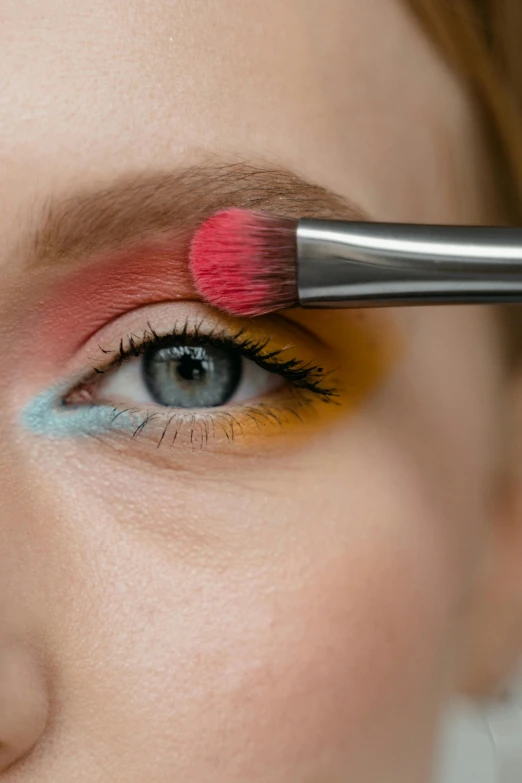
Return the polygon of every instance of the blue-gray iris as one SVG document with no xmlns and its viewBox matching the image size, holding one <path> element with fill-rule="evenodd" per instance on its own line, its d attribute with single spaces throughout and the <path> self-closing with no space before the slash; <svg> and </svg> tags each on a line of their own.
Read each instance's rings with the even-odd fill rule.
<svg viewBox="0 0 522 783">
<path fill-rule="evenodd" d="M 196 345 L 174 343 L 160 348 L 152 346 L 143 355 L 143 377 L 148 390 L 156 403 L 165 406 L 183 408 L 217 407 L 226 403 L 234 394 L 241 379 L 242 359 L 238 352 L 230 347 L 210 344 Z"/>
</svg>

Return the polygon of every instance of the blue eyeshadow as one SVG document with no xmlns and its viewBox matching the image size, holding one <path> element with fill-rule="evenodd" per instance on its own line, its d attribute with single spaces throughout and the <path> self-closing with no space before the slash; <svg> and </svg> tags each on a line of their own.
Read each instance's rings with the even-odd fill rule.
<svg viewBox="0 0 522 783">
<path fill-rule="evenodd" d="M 64 404 L 63 397 L 70 388 L 70 384 L 66 387 L 61 385 L 41 393 L 31 400 L 22 411 L 21 416 L 22 426 L 34 434 L 53 439 L 90 435 L 100 435 L 110 430 L 116 430 L 134 431 L 143 419 L 137 411 L 126 411 L 118 412 L 114 407 L 87 403 L 79 405 Z"/>
</svg>

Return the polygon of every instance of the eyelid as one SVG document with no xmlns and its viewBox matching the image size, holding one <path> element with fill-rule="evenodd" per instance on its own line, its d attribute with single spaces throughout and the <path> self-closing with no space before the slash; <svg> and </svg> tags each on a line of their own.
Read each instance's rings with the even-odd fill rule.
<svg viewBox="0 0 522 783">
<path fill-rule="evenodd" d="M 163 302 L 147 305 L 134 309 L 111 321 L 104 326 L 81 347 L 64 367 L 64 376 L 79 377 L 87 375 L 86 366 L 94 374 L 94 368 L 99 369 L 110 363 L 110 358 L 115 360 L 122 344 L 126 349 L 129 336 L 133 335 L 139 340 L 150 325 L 159 336 L 170 334 L 174 325 L 187 323 L 189 328 L 193 328 L 195 324 L 200 324 L 200 330 L 220 332 L 231 338 L 242 329 L 254 339 L 270 338 L 270 350 L 281 349 L 293 344 L 296 352 L 303 361 L 315 361 L 319 355 L 324 362 L 330 352 L 319 338 L 314 335 L 307 329 L 279 315 L 255 319 L 236 319 L 219 313 L 213 308 L 198 301 Z"/>
<path fill-rule="evenodd" d="M 32 308 L 27 312 L 26 327 L 39 336 L 46 351 L 55 361 L 66 362 L 69 357 L 89 343 L 100 330 L 134 310 L 159 303 L 174 302 L 200 301 L 188 270 L 184 245 L 171 238 L 124 248 L 114 254 L 83 262 L 71 269 L 55 276 L 36 275 L 27 292 L 27 300 Z"/>
</svg>

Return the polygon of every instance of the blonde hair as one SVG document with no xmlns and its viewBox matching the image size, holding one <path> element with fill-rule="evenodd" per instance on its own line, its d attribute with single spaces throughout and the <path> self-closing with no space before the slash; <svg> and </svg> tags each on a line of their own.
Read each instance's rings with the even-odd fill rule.
<svg viewBox="0 0 522 783">
<path fill-rule="evenodd" d="M 406 0 L 446 58 L 467 84 L 484 115 L 486 128 L 491 140 L 493 153 L 496 158 L 495 164 L 509 222 L 522 224 L 522 0 Z"/>
<path fill-rule="evenodd" d="M 489 138 L 502 206 L 508 223 L 522 226 L 522 0 L 405 0 L 454 70 L 460 75 L 471 92 L 484 118 L 484 127 Z M 508 366 L 519 369 L 522 363 L 522 305 L 499 307 L 499 313 L 506 333 Z"/>
</svg>

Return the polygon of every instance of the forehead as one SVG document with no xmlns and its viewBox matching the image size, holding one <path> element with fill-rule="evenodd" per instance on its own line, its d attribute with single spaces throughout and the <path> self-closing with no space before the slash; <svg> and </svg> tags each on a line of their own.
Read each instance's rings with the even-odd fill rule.
<svg viewBox="0 0 522 783">
<path fill-rule="evenodd" d="M 458 147 L 465 114 L 463 95 L 397 0 L 208 0 L 168 2 L 155 0 L 0 0 L 1 91 L 0 96 L 0 227 L 4 248 L 15 242 L 28 214 L 52 194 L 70 193 L 79 184 L 93 187 L 133 172 L 169 170 L 211 156 L 243 160 L 268 160 L 353 199 L 378 219 L 437 218 L 447 195 L 435 144 L 447 160 L 449 145 Z"/>
</svg>

